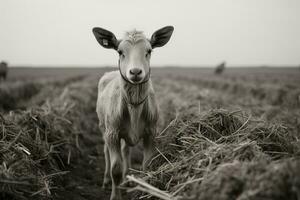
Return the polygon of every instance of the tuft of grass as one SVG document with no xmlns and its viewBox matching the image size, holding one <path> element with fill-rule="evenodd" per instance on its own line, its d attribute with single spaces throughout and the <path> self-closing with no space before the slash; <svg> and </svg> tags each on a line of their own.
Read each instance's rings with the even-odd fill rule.
<svg viewBox="0 0 300 200">
<path fill-rule="evenodd" d="M 0 156 L 0 186 L 0 192 L 4 198 L 8 196 L 12 196 L 15 198 L 25 199 L 31 196 L 33 198 L 46 197 L 51 195 L 51 190 L 53 186 L 53 177 L 63 174 L 64 172 L 62 171 L 64 163 L 62 160 L 62 156 L 59 151 L 69 149 L 64 145 L 68 142 L 61 138 L 71 133 L 71 130 L 69 122 L 61 116 L 55 114 L 44 108 L 35 108 L 24 112 L 16 113 L 5 118 L 1 116 L 0 125 L 1 134 L 0 147 L 1 151 Z M 62 129 L 61 127 L 66 127 Z"/>
</svg>

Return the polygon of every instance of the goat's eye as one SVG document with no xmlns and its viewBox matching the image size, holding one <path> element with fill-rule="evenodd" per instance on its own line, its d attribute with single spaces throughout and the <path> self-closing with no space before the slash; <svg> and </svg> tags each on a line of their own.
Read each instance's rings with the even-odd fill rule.
<svg viewBox="0 0 300 200">
<path fill-rule="evenodd" d="M 120 56 L 124 56 L 124 55 L 122 50 L 118 50 L 118 52 Z"/>
<path fill-rule="evenodd" d="M 153 50 L 149 49 L 146 54 L 146 57 L 150 56 L 152 51 Z"/>
</svg>

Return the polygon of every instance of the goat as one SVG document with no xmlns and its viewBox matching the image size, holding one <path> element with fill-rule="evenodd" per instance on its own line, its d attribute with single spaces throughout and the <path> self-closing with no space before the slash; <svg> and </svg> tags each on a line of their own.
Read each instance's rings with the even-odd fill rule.
<svg viewBox="0 0 300 200">
<path fill-rule="evenodd" d="M 3 61 L 0 63 L 0 82 L 2 79 L 5 80 L 7 76 L 8 66 L 7 68 L 7 63 Z"/>
<path fill-rule="evenodd" d="M 130 166 L 130 146 L 135 146 L 142 138 L 144 147 L 143 170 L 145 170 L 154 152 L 154 138 L 156 134 L 156 126 L 158 118 L 158 107 L 156 102 L 155 95 L 150 76 L 150 60 L 152 49 L 163 46 L 169 41 L 174 29 L 171 25 L 155 31 L 149 41 L 142 32 L 134 30 L 126 33 L 122 40 L 118 40 L 113 33 L 102 28 L 93 28 L 94 35 L 99 44 L 105 48 L 116 50 L 119 54 L 119 59 L 118 64 L 119 70 L 106 73 L 100 78 L 98 86 L 98 96 L 96 110 L 99 120 L 99 129 L 103 133 L 105 161 L 106 163 L 104 175 L 103 188 L 108 187 L 112 182 L 111 200 L 117 200 L 121 199 L 121 193 L 118 187 L 124 179 Z"/>
<path fill-rule="evenodd" d="M 222 63 L 218 65 L 215 69 L 215 74 L 217 74 L 218 75 L 223 73 L 225 69 L 226 63 L 227 62 L 222 62 Z"/>
</svg>

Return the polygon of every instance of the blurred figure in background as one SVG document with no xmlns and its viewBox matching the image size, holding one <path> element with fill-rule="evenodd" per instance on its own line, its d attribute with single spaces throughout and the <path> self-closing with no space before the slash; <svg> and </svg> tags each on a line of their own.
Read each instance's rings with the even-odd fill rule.
<svg viewBox="0 0 300 200">
<path fill-rule="evenodd" d="M 8 64 L 6 62 L 2 61 L 0 64 L 0 81 L 5 80 L 6 80 L 8 69 Z"/>
<path fill-rule="evenodd" d="M 215 69 L 215 74 L 217 74 L 218 75 L 223 73 L 225 69 L 226 63 L 227 62 L 222 62 L 222 63 L 218 65 Z"/>
</svg>

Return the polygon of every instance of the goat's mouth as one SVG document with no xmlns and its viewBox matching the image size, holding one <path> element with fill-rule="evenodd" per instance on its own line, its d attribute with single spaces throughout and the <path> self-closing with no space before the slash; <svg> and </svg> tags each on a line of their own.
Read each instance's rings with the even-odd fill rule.
<svg viewBox="0 0 300 200">
<path fill-rule="evenodd" d="M 128 79 L 130 82 L 134 84 L 138 84 L 142 82 L 144 78 L 142 76 L 134 75 L 136 76 L 132 76 L 128 77 Z"/>
<path fill-rule="evenodd" d="M 150 77 L 150 73 L 146 73 L 146 75 L 144 72 L 137 74 L 127 73 L 129 72 L 125 73 L 122 73 L 121 69 L 120 72 L 122 79 L 131 84 L 136 85 L 142 84 L 148 81 Z"/>
</svg>

